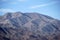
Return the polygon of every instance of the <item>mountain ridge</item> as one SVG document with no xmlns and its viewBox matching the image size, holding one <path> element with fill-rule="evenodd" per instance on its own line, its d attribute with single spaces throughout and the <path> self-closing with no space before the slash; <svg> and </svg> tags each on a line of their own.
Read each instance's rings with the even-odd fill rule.
<svg viewBox="0 0 60 40">
<path fill-rule="evenodd" d="M 53 18 L 45 15 L 47 15 L 39 14 L 39 13 L 22 13 L 22 12 L 8 13 L 4 15 L 2 17 L 0 17 L 0 38 L 1 40 L 59 40 L 60 37 L 60 21 L 56 19 Z M 56 38 L 54 38 L 55 36 Z M 57 37 L 56 37 L 57 36 Z M 52 38 L 51 38 L 52 37 Z M 5 39 L 4 39 L 5 38 Z M 56 39 L 57 38 L 57 39 Z"/>
</svg>

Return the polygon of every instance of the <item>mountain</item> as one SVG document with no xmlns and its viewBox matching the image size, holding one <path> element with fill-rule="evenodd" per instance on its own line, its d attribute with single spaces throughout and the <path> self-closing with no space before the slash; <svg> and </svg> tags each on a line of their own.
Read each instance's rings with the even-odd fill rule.
<svg viewBox="0 0 60 40">
<path fill-rule="evenodd" d="M 60 20 L 55 19 L 46 15 L 45 15 L 38 13 L 32 12 L 34 13 L 24 13 L 20 12 L 17 12 L 13 13 L 6 13 L 5 15 L 1 16 L 0 17 L 0 40 L 60 40 Z"/>
</svg>

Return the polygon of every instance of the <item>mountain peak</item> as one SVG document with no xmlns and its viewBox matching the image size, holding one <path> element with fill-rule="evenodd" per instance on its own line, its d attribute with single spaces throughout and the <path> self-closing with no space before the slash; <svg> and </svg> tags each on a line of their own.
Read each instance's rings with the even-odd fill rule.
<svg viewBox="0 0 60 40">
<path fill-rule="evenodd" d="M 54 39 L 59 40 L 60 40 L 60 21 L 51 17 L 41 14 L 37 13 L 24 13 L 20 12 L 16 12 L 14 13 L 8 13 L 4 15 L 1 17 L 0 18 L 0 35 L 1 33 L 0 37 L 2 37 L 0 39 L 3 40 L 56 40 Z M 55 38 L 56 36 L 57 38 L 58 39 Z M 52 37 L 52 38 L 51 39 L 51 37 Z"/>
</svg>

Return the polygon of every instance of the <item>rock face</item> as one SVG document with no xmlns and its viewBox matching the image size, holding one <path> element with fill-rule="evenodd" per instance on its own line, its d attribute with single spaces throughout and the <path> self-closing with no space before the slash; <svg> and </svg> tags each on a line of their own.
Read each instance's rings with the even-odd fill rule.
<svg viewBox="0 0 60 40">
<path fill-rule="evenodd" d="M 15 13 L 8 13 L 2 16 L 0 16 L 0 40 L 60 40 L 60 21 L 55 19 L 48 16 L 37 13 L 25 13 L 17 12 Z"/>
</svg>

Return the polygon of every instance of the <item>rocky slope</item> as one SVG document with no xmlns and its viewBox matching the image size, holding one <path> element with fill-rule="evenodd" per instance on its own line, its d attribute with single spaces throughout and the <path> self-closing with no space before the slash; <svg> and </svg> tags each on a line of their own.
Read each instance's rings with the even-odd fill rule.
<svg viewBox="0 0 60 40">
<path fill-rule="evenodd" d="M 48 16 L 37 13 L 25 13 L 17 12 L 15 13 L 6 13 L 5 15 L 1 16 L 0 17 L 0 40 L 60 40 L 60 21 Z"/>
</svg>

